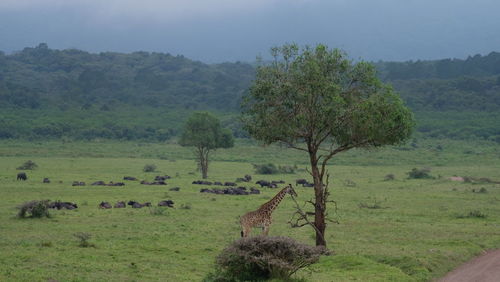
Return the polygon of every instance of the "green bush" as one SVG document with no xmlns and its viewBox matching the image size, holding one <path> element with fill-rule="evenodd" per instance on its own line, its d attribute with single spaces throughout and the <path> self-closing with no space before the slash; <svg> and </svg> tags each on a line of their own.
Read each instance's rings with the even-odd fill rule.
<svg viewBox="0 0 500 282">
<path fill-rule="evenodd" d="M 278 279 L 289 280 L 291 276 L 300 269 L 315 263 L 319 260 L 320 255 L 324 253 L 323 248 L 309 246 L 298 242 L 293 239 L 286 237 L 278 237 L 256 236 L 255 237 L 243 238 L 235 241 L 223 250 L 216 259 L 216 272 L 209 275 L 204 281 L 257 281 L 269 279 Z"/>
<path fill-rule="evenodd" d="M 278 168 L 273 164 L 269 163 L 270 164 L 263 164 L 261 165 L 253 164 L 255 171 L 256 174 L 278 174 L 279 172 Z"/>
<path fill-rule="evenodd" d="M 42 200 L 40 201 L 36 200 L 32 200 L 34 201 L 27 202 L 19 206 L 18 207 L 19 211 L 18 213 L 18 217 L 23 218 L 28 218 L 26 217 L 35 218 L 50 217 L 49 209 L 48 204 L 49 206 L 49 200 Z"/>
<path fill-rule="evenodd" d="M 39 167 L 38 166 L 34 161 L 28 160 L 20 166 L 15 169 L 20 170 L 33 170 Z"/>
<path fill-rule="evenodd" d="M 79 247 L 83 247 L 85 248 L 90 247 L 94 247 L 96 246 L 92 243 L 88 242 L 88 240 L 90 240 L 92 236 L 90 233 L 82 232 L 78 232 L 73 234 L 73 236 L 79 239 Z"/>
<path fill-rule="evenodd" d="M 143 169 L 144 172 L 155 172 L 157 168 L 157 166 L 153 164 L 146 164 Z"/>
<path fill-rule="evenodd" d="M 419 169 L 415 168 L 413 168 L 410 172 L 406 173 L 410 176 L 407 178 L 412 179 L 429 179 L 433 178 L 430 174 L 430 169 L 426 168 Z"/>
<path fill-rule="evenodd" d="M 294 174 L 297 168 L 296 166 L 277 166 L 271 163 L 267 163 L 269 164 L 261 164 L 263 165 L 253 164 L 253 166 L 256 174 Z"/>
</svg>

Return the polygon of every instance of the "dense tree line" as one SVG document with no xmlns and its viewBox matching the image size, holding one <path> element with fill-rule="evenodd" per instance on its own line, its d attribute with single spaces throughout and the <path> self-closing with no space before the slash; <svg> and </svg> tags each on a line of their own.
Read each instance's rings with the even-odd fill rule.
<svg viewBox="0 0 500 282">
<path fill-rule="evenodd" d="M 249 137 L 237 119 L 241 99 L 255 77 L 254 65 L 243 63 L 206 64 L 183 57 L 162 53 L 136 52 L 127 54 L 106 52 L 96 54 L 74 49 L 54 50 L 43 44 L 10 54 L 0 53 L 0 139 L 11 138 L 39 139 L 67 137 L 77 139 L 105 138 L 134 140 L 141 139 L 160 141 L 179 134 L 183 123 L 193 111 L 206 110 L 213 112 L 220 118 L 223 126 L 231 129 L 236 137 Z M 455 138 L 476 137 L 494 139 L 500 139 L 499 113 L 500 107 L 500 53 L 493 52 L 485 56 L 477 55 L 464 60 L 450 59 L 430 61 L 384 62 L 376 63 L 380 79 L 391 84 L 417 116 L 417 134 Z M 456 123 L 458 117 L 465 122 Z"/>
</svg>

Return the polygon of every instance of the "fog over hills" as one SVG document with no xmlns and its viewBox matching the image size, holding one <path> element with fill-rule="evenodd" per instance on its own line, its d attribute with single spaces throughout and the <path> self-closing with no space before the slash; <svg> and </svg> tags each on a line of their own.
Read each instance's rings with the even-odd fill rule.
<svg viewBox="0 0 500 282">
<path fill-rule="evenodd" d="M 321 43 L 344 49 L 352 58 L 373 61 L 400 61 L 424 59 L 461 58 L 477 54 L 485 55 L 500 48 L 500 18 L 497 14 L 500 9 L 500 2 L 493 0 L 468 1 L 464 0 L 381 0 L 377 1 L 361 0 L 260 0 L 246 1 L 224 0 L 111 0 L 107 1 L 91 0 L 1 0 L 0 5 L 0 49 L 8 53 L 45 42 L 54 49 L 74 48 L 94 52 L 112 51 L 116 52 L 151 51 L 185 55 L 189 58 L 209 63 L 242 61 L 253 62 L 257 55 L 267 56 L 270 47 L 293 41 L 301 45 Z"/>
</svg>

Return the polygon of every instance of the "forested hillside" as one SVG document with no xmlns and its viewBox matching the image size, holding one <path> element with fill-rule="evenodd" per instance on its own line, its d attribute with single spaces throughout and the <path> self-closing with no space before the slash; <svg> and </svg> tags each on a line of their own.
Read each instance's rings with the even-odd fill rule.
<svg viewBox="0 0 500 282">
<path fill-rule="evenodd" d="M 256 71 L 252 65 L 244 63 L 204 64 L 184 57 L 161 53 L 137 52 L 128 54 L 107 52 L 96 54 L 74 49 L 62 50 L 50 49 L 45 43 L 33 48 L 26 48 L 19 52 L 7 55 L 0 52 L 0 138 L 44 139 L 49 138 L 89 139 L 104 138 L 133 140 L 139 139 L 164 141 L 178 134 L 180 127 L 192 110 L 210 110 L 220 116 L 224 124 L 232 129 L 238 137 L 246 136 L 239 127 L 237 120 L 241 95 L 248 89 Z M 500 53 L 493 53 L 486 56 L 476 55 L 465 60 L 451 59 L 432 61 L 400 62 L 382 62 L 376 63 L 381 79 L 392 84 L 415 113 L 418 121 L 417 135 L 437 137 L 494 139 L 500 141 Z"/>
</svg>

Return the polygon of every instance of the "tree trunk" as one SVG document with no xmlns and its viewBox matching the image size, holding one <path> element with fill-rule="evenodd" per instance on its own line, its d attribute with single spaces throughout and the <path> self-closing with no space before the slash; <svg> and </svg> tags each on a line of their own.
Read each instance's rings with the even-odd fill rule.
<svg viewBox="0 0 500 282">
<path fill-rule="evenodd" d="M 203 179 L 207 179 L 208 177 L 208 164 L 206 160 L 201 160 L 201 167 L 202 177 Z"/>
<path fill-rule="evenodd" d="M 326 225 L 325 220 L 325 216 L 326 208 L 324 204 L 325 203 L 324 194 L 324 189 L 321 177 L 320 176 L 319 171 L 317 166 L 312 167 L 313 179 L 314 179 L 315 201 L 315 219 L 314 223 L 316 227 L 316 246 L 326 246 L 325 233 Z"/>
<path fill-rule="evenodd" d="M 199 160 L 200 169 L 202 173 L 202 177 L 203 179 L 207 179 L 208 177 L 208 159 L 209 149 L 203 147 L 199 147 L 198 150 L 199 158 L 198 162 Z"/>
<path fill-rule="evenodd" d="M 325 231 L 326 227 L 325 218 L 326 208 L 325 204 L 326 202 L 324 198 L 325 196 L 322 176 L 321 175 L 318 168 L 318 161 L 316 157 L 316 152 L 309 150 L 310 157 L 312 174 L 314 183 L 315 197 L 315 217 L 314 224 L 316 228 L 316 246 L 324 246 L 326 249 Z"/>
</svg>

